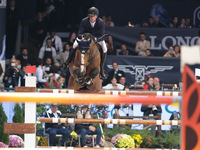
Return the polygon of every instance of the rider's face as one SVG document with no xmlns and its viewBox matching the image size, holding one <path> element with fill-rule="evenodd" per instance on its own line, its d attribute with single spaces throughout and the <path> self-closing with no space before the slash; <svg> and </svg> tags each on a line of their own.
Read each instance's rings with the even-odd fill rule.
<svg viewBox="0 0 200 150">
<path fill-rule="evenodd" d="M 89 15 L 90 22 L 94 23 L 96 21 L 97 17 L 96 15 Z"/>
</svg>

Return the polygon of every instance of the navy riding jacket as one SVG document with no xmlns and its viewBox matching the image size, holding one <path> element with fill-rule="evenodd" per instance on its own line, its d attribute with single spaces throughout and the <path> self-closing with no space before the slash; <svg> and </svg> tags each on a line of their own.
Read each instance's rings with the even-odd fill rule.
<svg viewBox="0 0 200 150">
<path fill-rule="evenodd" d="M 105 34 L 105 29 L 104 22 L 101 18 L 97 17 L 96 22 L 93 28 L 91 25 L 89 19 L 89 17 L 84 17 L 86 18 L 83 18 L 80 24 L 79 30 L 78 34 L 81 35 L 85 33 L 91 33 L 93 36 L 98 38 Z"/>
</svg>

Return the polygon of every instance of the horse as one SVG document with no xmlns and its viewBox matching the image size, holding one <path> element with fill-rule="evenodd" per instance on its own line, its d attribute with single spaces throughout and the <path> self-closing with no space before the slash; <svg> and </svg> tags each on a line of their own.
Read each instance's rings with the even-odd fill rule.
<svg viewBox="0 0 200 150">
<path fill-rule="evenodd" d="M 71 62 L 69 67 L 70 75 L 71 73 L 68 83 L 68 87 L 69 89 L 80 90 L 86 88 L 86 89 L 91 91 L 96 92 L 100 90 L 102 86 L 102 83 L 99 77 L 100 69 L 100 60 L 101 62 L 100 52 L 97 46 L 97 44 L 94 40 L 90 34 L 90 38 L 86 40 L 82 40 L 78 42 L 79 46 L 77 48 L 75 52 L 74 60 L 72 61 Z"/>
</svg>

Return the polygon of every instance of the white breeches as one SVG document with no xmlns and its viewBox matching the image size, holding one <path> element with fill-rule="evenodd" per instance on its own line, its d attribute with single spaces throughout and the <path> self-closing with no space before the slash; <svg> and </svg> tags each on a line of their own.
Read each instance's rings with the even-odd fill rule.
<svg viewBox="0 0 200 150">
<path fill-rule="evenodd" d="M 104 53 L 108 52 L 107 51 L 107 47 L 105 41 L 104 40 L 97 43 L 102 47 L 100 48 L 102 48 Z"/>
</svg>

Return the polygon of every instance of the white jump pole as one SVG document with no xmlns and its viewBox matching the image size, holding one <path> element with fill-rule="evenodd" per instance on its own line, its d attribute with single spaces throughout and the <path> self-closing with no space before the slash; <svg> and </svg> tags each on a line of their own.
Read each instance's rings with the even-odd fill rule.
<svg viewBox="0 0 200 150">
<path fill-rule="evenodd" d="M 34 102 L 25 102 L 25 123 L 36 123 L 36 103 Z M 32 134 L 25 134 L 24 139 L 24 148 L 35 148 L 36 146 L 36 132 L 34 133 Z M 25 81 L 25 87 L 36 87 L 36 77 L 34 76 L 26 76 Z M 36 128 L 35 130 L 36 131 Z"/>
</svg>

